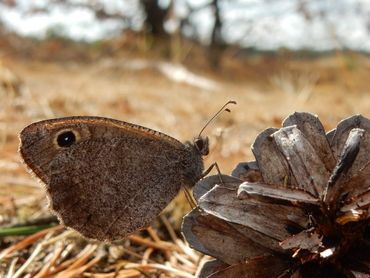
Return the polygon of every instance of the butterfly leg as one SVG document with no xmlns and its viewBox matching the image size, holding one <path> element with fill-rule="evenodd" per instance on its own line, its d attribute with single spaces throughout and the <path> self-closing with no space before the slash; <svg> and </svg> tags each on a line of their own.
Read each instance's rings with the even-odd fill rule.
<svg viewBox="0 0 370 278">
<path fill-rule="evenodd" d="M 215 167 L 218 173 L 219 181 L 220 179 L 221 184 L 225 184 L 224 183 L 222 179 L 222 175 L 218 165 L 217 162 L 215 162 L 211 164 L 202 174 L 201 178 L 203 178 L 209 174 L 211 170 Z"/>
<path fill-rule="evenodd" d="M 192 209 L 196 207 L 196 203 L 195 203 L 194 199 L 191 194 L 187 187 L 183 187 L 184 193 L 185 196 L 188 202 Z"/>
</svg>

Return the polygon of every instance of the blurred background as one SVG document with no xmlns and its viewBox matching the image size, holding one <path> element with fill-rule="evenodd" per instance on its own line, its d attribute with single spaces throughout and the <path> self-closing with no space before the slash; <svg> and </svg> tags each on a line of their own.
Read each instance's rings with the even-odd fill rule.
<svg viewBox="0 0 370 278">
<path fill-rule="evenodd" d="M 16 217 L 27 218 L 46 206 L 45 194 L 35 180 L 29 176 L 17 153 L 19 132 L 31 122 L 49 118 L 76 115 L 92 115 L 110 117 L 159 130 L 182 141 L 191 140 L 220 107 L 230 99 L 239 103 L 231 108 L 232 112 L 223 114 L 207 128 L 204 134 L 210 137 L 211 151 L 205 162 L 206 167 L 216 160 L 222 172 L 229 173 L 238 162 L 253 159 L 250 147 L 258 133 L 271 126 L 280 126 L 282 120 L 294 111 L 307 111 L 318 115 L 327 130 L 334 128 L 340 120 L 358 113 L 370 117 L 370 2 L 365 0 L 228 0 L 94 0 L 52 0 L 0 0 L 0 224 L 10 224 Z"/>
</svg>

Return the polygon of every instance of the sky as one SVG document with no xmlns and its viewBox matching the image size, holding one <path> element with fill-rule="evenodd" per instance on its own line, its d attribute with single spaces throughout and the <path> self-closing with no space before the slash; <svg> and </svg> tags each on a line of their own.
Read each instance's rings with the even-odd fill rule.
<svg viewBox="0 0 370 278">
<path fill-rule="evenodd" d="M 263 50 L 274 50 L 280 48 L 326 50 L 349 48 L 355 50 L 370 51 L 370 0 L 231 0 L 220 0 L 221 14 L 224 24 L 223 33 L 225 38 L 228 42 L 240 44 L 247 47 L 253 47 Z M 8 7 L 0 3 L 0 19 L 7 28 L 22 35 L 31 36 L 42 38 L 50 31 L 58 32 L 68 37 L 79 40 L 92 41 L 112 37 L 120 33 L 121 29 L 126 27 L 122 20 L 112 19 L 99 21 L 89 9 L 81 7 L 72 9 L 44 0 L 17 0 L 18 6 L 14 8 Z M 130 17 L 134 28 L 138 30 L 142 27 L 144 16 L 139 7 L 139 0 L 123 0 L 119 1 L 105 0 L 96 0 L 113 12 L 116 11 L 124 13 Z M 213 23 L 213 11 L 209 8 L 203 8 L 196 12 L 192 13 L 189 19 L 197 28 L 197 34 L 202 42 L 207 43 Z M 189 16 L 187 2 L 190 7 L 201 7 L 210 0 L 175 0 L 175 11 L 179 18 Z M 175 20 L 169 20 L 166 24 L 167 30 L 174 30 L 179 22 Z M 31 13 L 30 9 L 36 9 L 48 8 L 50 13 Z M 306 14 L 299 11 L 299 3 L 303 3 Z M 87 3 L 89 0 L 72 0 L 78 3 Z M 169 0 L 161 0 L 160 3 L 164 6 L 168 4 Z M 189 35 L 193 34 L 188 30 Z"/>
</svg>

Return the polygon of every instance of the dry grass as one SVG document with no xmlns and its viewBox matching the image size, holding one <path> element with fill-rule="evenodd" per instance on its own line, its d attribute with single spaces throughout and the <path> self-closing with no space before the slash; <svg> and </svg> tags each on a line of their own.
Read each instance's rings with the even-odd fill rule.
<svg viewBox="0 0 370 278">
<path fill-rule="evenodd" d="M 228 174 L 237 162 L 252 159 L 250 145 L 261 130 L 271 126 L 279 126 L 284 117 L 294 111 L 308 111 L 318 114 L 326 129 L 333 128 L 342 118 L 359 113 L 370 117 L 370 86 L 367 79 L 370 62 L 368 58 L 353 57 L 357 65 L 353 68 L 343 64 L 343 57 L 324 58 L 314 61 L 302 61 L 286 60 L 280 65 L 273 61 L 263 60 L 243 62 L 225 61 L 224 73 L 220 75 L 199 70 L 197 76 L 208 78 L 217 83 L 217 89 L 209 89 L 171 80 L 154 67 L 135 69 L 129 66 L 134 58 L 122 56 L 106 58 L 87 63 L 69 61 L 61 62 L 28 60 L 13 56 L 4 56 L 0 63 L 0 225 L 4 226 L 48 216 L 44 193 L 35 180 L 30 177 L 17 154 L 18 142 L 17 134 L 25 126 L 34 121 L 47 118 L 74 115 L 99 115 L 136 123 L 162 131 L 181 140 L 191 140 L 218 108 L 231 98 L 239 103 L 233 109 L 232 113 L 223 115 L 205 131 L 211 142 L 211 153 L 205 162 L 206 166 L 216 160 L 222 171 Z M 193 277 L 202 257 L 189 248 L 180 238 L 178 230 L 181 217 L 189 207 L 179 198 L 167 210 L 172 212 L 156 224 L 156 228 L 141 232 L 122 241 L 110 244 L 87 241 L 59 226 L 53 227 L 28 236 L 8 236 L 0 239 L 0 277 L 74 277 L 79 275 L 86 277 Z M 178 209 L 180 205 L 185 209 Z"/>
<path fill-rule="evenodd" d="M 150 277 L 154 273 L 162 273 L 163 277 L 193 277 L 200 259 L 199 255 L 176 236 L 170 241 L 162 241 L 154 229 L 148 228 L 149 237 L 134 235 L 129 236 L 126 240 L 112 243 L 104 243 L 84 240 L 73 231 L 67 231 L 59 225 L 26 237 L 4 249 L 0 254 L 0 276 L 5 277 L 22 277 L 26 275 L 34 277 L 75 277 L 81 275 L 85 277 L 138 277 L 142 275 Z M 170 228 L 169 233 L 175 235 L 174 231 Z"/>
</svg>

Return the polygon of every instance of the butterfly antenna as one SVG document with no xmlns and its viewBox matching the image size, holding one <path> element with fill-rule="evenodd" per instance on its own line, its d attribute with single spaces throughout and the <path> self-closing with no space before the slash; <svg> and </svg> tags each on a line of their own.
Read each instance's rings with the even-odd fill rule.
<svg viewBox="0 0 370 278">
<path fill-rule="evenodd" d="M 214 115 L 211 119 L 207 121 L 207 122 L 204 126 L 200 132 L 198 136 L 198 138 L 200 137 L 202 133 L 209 124 L 223 112 L 226 111 L 226 112 L 230 112 L 232 111 L 228 108 L 225 108 L 230 104 L 237 104 L 237 102 L 232 100 L 230 100 L 222 106 Z"/>
</svg>

